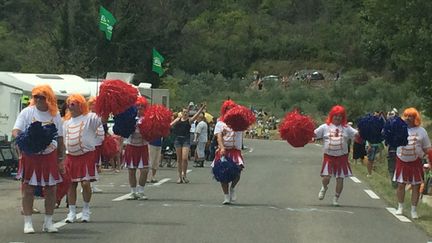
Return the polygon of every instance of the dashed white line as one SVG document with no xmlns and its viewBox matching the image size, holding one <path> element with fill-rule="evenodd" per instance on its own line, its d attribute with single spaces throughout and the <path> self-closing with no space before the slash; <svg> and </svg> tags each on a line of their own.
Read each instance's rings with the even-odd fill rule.
<svg viewBox="0 0 432 243">
<path fill-rule="evenodd" d="M 185 172 L 188 173 L 193 172 L 191 171 L 193 170 L 189 169 Z"/>
<path fill-rule="evenodd" d="M 315 142 L 315 146 L 322 147 L 322 145 L 320 144 L 316 144 Z"/>
<path fill-rule="evenodd" d="M 356 183 L 361 183 L 361 181 L 357 178 L 353 176 L 349 178 L 351 179 L 351 180 Z"/>
<path fill-rule="evenodd" d="M 54 224 L 54 227 L 59 228 L 64 226 L 68 224 L 69 223 L 65 223 L 65 221 L 66 219 L 63 220 L 58 222 Z M 76 218 L 77 220 L 81 218 L 82 217 L 82 213 L 78 213 L 76 216 Z"/>
<path fill-rule="evenodd" d="M 380 199 L 380 197 L 371 190 L 365 189 L 364 191 L 373 199 Z"/>
<path fill-rule="evenodd" d="M 127 199 L 130 195 L 132 193 L 127 193 L 129 194 L 126 194 L 122 196 L 116 198 L 111 201 L 121 201 Z"/>
<path fill-rule="evenodd" d="M 411 220 L 406 217 L 402 215 L 396 215 L 396 209 L 394 208 L 387 207 L 386 209 L 398 219 L 402 222 L 411 222 Z"/>
<path fill-rule="evenodd" d="M 162 179 L 156 183 L 154 183 L 147 186 L 153 187 L 154 186 L 159 186 L 166 182 L 170 181 L 172 179 L 170 178 L 165 178 L 163 179 Z"/>
<path fill-rule="evenodd" d="M 252 149 L 251 147 L 248 152 L 251 153 L 254 151 L 253 147 Z"/>
</svg>

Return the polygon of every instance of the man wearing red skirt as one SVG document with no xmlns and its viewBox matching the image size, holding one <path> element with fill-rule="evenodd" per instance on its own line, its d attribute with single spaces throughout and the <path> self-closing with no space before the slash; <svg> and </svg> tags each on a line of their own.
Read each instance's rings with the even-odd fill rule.
<svg viewBox="0 0 432 243">
<path fill-rule="evenodd" d="M 67 223 L 73 223 L 76 219 L 76 214 L 77 186 L 80 182 L 82 189 L 83 201 L 82 218 L 82 222 L 90 222 L 90 208 L 89 204 L 92 196 L 90 182 L 96 181 L 98 177 L 95 161 L 95 149 L 96 145 L 95 136 L 97 130 L 102 124 L 101 118 L 94 113 L 89 113 L 89 108 L 85 99 L 82 95 L 75 94 L 68 97 L 66 101 L 68 109 L 68 113 L 63 125 L 64 141 L 66 148 L 66 156 L 65 165 L 71 177 L 72 183 L 69 189 L 68 194 L 69 212 L 65 221 Z"/>
<path fill-rule="evenodd" d="M 20 153 L 20 167 L 18 176 L 22 181 L 22 203 L 24 218 L 24 234 L 35 233 L 32 222 L 32 216 L 34 197 L 34 191 L 36 186 L 44 186 L 45 208 L 45 217 L 42 231 L 53 233 L 59 231 L 53 224 L 52 220 L 56 199 L 56 185 L 62 181 L 59 172 L 59 168 L 63 170 L 63 165 L 61 164 L 63 151 L 62 122 L 57 106 L 57 101 L 53 91 L 49 85 L 41 85 L 32 89 L 32 98 L 29 106 L 21 111 L 15 123 L 12 134 L 16 137 L 27 129 L 31 123 L 38 121 L 45 125 L 54 123 L 58 131 L 59 137 L 50 144 L 46 149 L 39 153 L 29 155 L 24 153 Z"/>
</svg>

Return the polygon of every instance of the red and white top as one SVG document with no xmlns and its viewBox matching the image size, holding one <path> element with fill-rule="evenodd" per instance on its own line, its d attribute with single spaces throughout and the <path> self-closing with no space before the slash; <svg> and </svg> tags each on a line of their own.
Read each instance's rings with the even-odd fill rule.
<svg viewBox="0 0 432 243">
<path fill-rule="evenodd" d="M 236 132 L 234 131 L 229 127 L 222 121 L 218 121 L 216 124 L 214 132 L 215 135 L 222 133 L 223 140 L 223 144 L 226 150 L 227 149 L 234 149 L 241 150 L 242 146 L 242 140 L 243 132 L 240 131 Z"/>
<path fill-rule="evenodd" d="M 62 124 L 62 120 L 59 113 L 56 114 L 56 116 L 52 116 L 48 111 L 44 112 L 37 109 L 36 106 L 30 106 L 25 108 L 24 108 L 18 116 L 13 129 L 17 129 L 23 132 L 29 127 L 31 123 L 38 121 L 45 125 L 54 123 L 58 131 L 58 135 L 59 137 L 63 136 Z M 51 144 L 43 151 L 39 154 L 48 154 L 52 152 L 57 149 L 57 145 L 58 145 L 56 140 L 52 140 Z"/>
<path fill-rule="evenodd" d="M 148 145 L 148 141 L 147 141 L 144 139 L 143 139 L 138 126 L 139 126 L 140 123 L 141 125 L 142 119 L 139 119 L 137 122 L 135 130 L 135 132 L 131 134 L 127 140 L 126 139 L 126 144 L 128 144 L 134 146 L 141 146 Z"/>
<path fill-rule="evenodd" d="M 66 153 L 72 155 L 76 156 L 84 154 L 90 151 L 94 151 L 96 146 L 95 137 L 96 132 L 99 126 L 103 125 L 102 124 L 101 118 L 94 113 L 89 113 L 87 114 L 72 118 L 64 122 L 63 127 L 64 137 L 64 141 L 66 149 Z"/>
<path fill-rule="evenodd" d="M 105 133 L 104 130 L 103 125 L 102 125 L 98 127 L 96 131 L 95 138 L 95 145 L 98 146 L 102 145 L 103 142 L 105 137 Z"/>
<path fill-rule="evenodd" d="M 317 139 L 323 139 L 324 142 L 323 151 L 325 154 L 333 156 L 340 156 L 348 154 L 348 140 L 353 139 L 357 132 L 357 130 L 348 125 L 344 126 L 340 125 L 337 126 L 333 124 L 323 124 L 317 128 L 314 132 Z"/>
<path fill-rule="evenodd" d="M 424 155 L 424 149 L 431 148 L 431 143 L 426 130 L 422 127 L 413 127 L 408 129 L 408 144 L 405 146 L 401 146 L 397 148 L 397 154 L 398 158 L 405 162 L 411 162 L 415 161 L 419 158 L 421 159 Z"/>
</svg>

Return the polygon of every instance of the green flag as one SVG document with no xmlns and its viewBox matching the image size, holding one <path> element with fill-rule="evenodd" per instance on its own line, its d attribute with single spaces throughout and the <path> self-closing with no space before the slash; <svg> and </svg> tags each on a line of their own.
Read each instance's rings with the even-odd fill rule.
<svg viewBox="0 0 432 243">
<path fill-rule="evenodd" d="M 101 6 L 100 7 L 99 14 L 100 18 L 99 25 L 99 29 L 104 32 L 105 32 L 106 39 L 111 40 L 113 28 L 116 22 L 117 22 L 115 18 L 108 10 Z"/>
<path fill-rule="evenodd" d="M 154 48 L 153 48 L 152 52 L 153 56 L 152 67 L 152 71 L 153 71 L 159 74 L 159 77 L 163 75 L 164 71 L 162 67 L 162 63 L 164 62 L 164 59 L 162 55 Z"/>
</svg>

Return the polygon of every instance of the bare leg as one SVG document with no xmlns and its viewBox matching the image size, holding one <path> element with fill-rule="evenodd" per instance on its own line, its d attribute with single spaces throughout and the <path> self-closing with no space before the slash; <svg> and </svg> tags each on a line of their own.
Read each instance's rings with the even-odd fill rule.
<svg viewBox="0 0 432 243">
<path fill-rule="evenodd" d="M 343 186 L 344 178 L 336 178 L 336 194 L 338 198 L 341 193 L 343 189 Z"/>
<path fill-rule="evenodd" d="M 90 181 L 82 181 L 81 184 L 83 191 L 82 193 L 83 197 L 83 201 L 87 203 L 89 203 L 91 199 L 92 194 L 91 190 Z"/>
<path fill-rule="evenodd" d="M 227 183 L 221 183 L 221 186 L 223 191 L 225 195 L 229 193 L 229 188 L 228 190 L 229 184 Z"/>
<path fill-rule="evenodd" d="M 187 171 L 188 167 L 188 160 L 189 148 L 187 147 L 183 147 L 182 150 L 182 169 L 181 174 L 182 172 L 182 178 L 186 178 Z M 187 182 L 186 180 L 185 182 Z"/>
<path fill-rule="evenodd" d="M 179 178 L 177 182 L 180 183 L 182 182 L 182 170 L 183 162 L 182 164 L 183 159 L 182 148 L 180 147 L 181 148 L 176 148 L 177 164 L 177 166 Z M 186 155 L 187 157 L 187 154 Z"/>
<path fill-rule="evenodd" d="M 56 201 L 56 186 L 46 186 L 45 189 L 44 194 L 45 192 L 44 198 L 45 196 L 45 203 L 44 201 L 45 207 L 45 214 L 48 215 L 53 215 Z"/>
<path fill-rule="evenodd" d="M 374 162 L 373 160 L 369 160 L 368 158 L 367 167 L 368 175 L 372 175 L 373 164 Z"/>
<path fill-rule="evenodd" d="M 139 185 L 143 187 L 144 187 L 147 181 L 148 173 L 149 172 L 148 168 L 142 168 L 144 169 L 140 169 Z"/>
<path fill-rule="evenodd" d="M 131 188 L 135 188 L 137 184 L 136 173 L 136 169 L 132 169 L 130 168 L 128 169 L 129 175 L 129 183 Z"/>
<path fill-rule="evenodd" d="M 31 216 L 33 211 L 34 193 L 35 187 L 27 184 L 23 182 L 22 187 L 22 196 L 23 196 L 22 200 L 23 214 L 26 216 Z"/>
<path fill-rule="evenodd" d="M 234 188 L 238 183 L 240 179 L 240 173 L 237 178 L 233 180 L 231 184 L 231 188 Z"/>
<path fill-rule="evenodd" d="M 322 184 L 324 188 L 327 188 L 328 184 L 329 184 L 330 180 L 331 177 L 329 176 L 322 176 Z"/>
<path fill-rule="evenodd" d="M 76 205 L 77 195 L 76 191 L 78 183 L 76 182 L 72 182 L 72 183 L 69 189 L 67 196 L 68 204 L 71 205 Z"/>
<path fill-rule="evenodd" d="M 396 191 L 397 193 L 397 198 L 399 203 L 404 203 L 405 191 L 405 183 L 398 183 L 398 186 Z"/>
<path fill-rule="evenodd" d="M 417 206 L 419 200 L 420 192 L 420 185 L 412 185 L 412 190 L 411 201 L 411 205 L 416 206 Z"/>
</svg>

